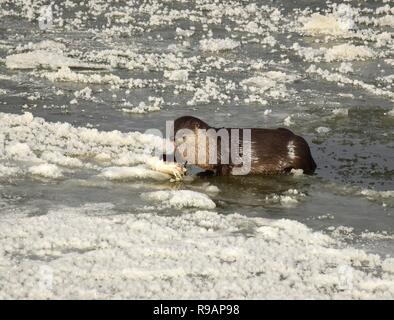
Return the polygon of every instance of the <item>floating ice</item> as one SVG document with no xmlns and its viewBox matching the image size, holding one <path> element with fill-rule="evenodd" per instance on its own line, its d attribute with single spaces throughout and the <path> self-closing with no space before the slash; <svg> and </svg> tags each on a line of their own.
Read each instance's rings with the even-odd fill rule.
<svg viewBox="0 0 394 320">
<path fill-rule="evenodd" d="M 107 66 L 88 63 L 86 63 L 74 58 L 67 57 L 64 53 L 65 45 L 48 40 L 34 44 L 31 43 L 21 48 L 17 48 L 17 52 L 26 49 L 30 49 L 31 51 L 13 54 L 6 57 L 5 63 L 8 68 L 13 69 L 26 69 L 45 68 L 56 69 L 62 67 L 87 68 L 90 69 L 103 69 Z"/>
<path fill-rule="evenodd" d="M 331 129 L 327 127 L 321 126 L 317 128 L 316 127 L 316 132 L 320 134 L 325 134 L 331 131 Z"/>
<path fill-rule="evenodd" d="M 353 68 L 351 63 L 342 62 L 339 68 L 338 69 L 339 72 L 347 74 L 345 73 L 348 73 L 353 72 Z"/>
<path fill-rule="evenodd" d="M 360 107 L 356 125 L 370 115 L 379 119 L 374 137 L 383 143 L 383 154 L 391 142 L 390 119 L 381 119 L 382 112 L 392 108 L 387 100 L 394 100 L 393 91 L 393 9 L 389 1 L 383 0 L 384 5 L 356 3 L 358 9 L 329 2 L 312 5 L 321 15 L 308 16 L 301 31 L 293 17 L 312 12 L 299 6 L 278 5 L 273 2 L 205 1 L 165 1 L 151 0 L 137 6 L 128 1 L 87 1 L 82 4 L 71 1 L 59 1 L 53 31 L 37 33 L 36 20 L 40 6 L 30 5 L 31 1 L 18 1 L 13 5 L 1 5 L 0 14 L 8 30 L 14 19 L 32 21 L 0 39 L 0 70 L 6 63 L 5 56 L 16 54 L 36 70 L 17 72 L 4 69 L 1 76 L 1 106 L 16 113 L 23 105 L 40 113 L 51 110 L 40 109 L 45 100 L 80 100 L 79 108 L 71 107 L 72 115 L 63 117 L 75 120 L 81 110 L 83 99 L 94 99 L 94 93 L 80 89 L 87 87 L 104 91 L 99 95 L 110 108 L 103 110 L 88 102 L 80 121 L 104 121 L 99 116 L 112 112 L 106 127 L 117 124 L 111 120 L 120 117 L 144 101 L 143 112 L 148 111 L 155 103 L 142 96 L 149 94 L 167 97 L 171 113 L 186 110 L 200 112 L 198 104 L 204 104 L 216 119 L 239 110 L 244 125 L 249 119 L 242 109 L 243 102 L 263 105 L 257 113 L 263 115 L 265 108 L 275 109 L 275 116 L 263 119 L 259 126 L 276 126 L 287 116 L 285 123 L 289 125 L 300 116 L 296 129 L 305 132 L 335 120 L 334 116 L 345 115 L 349 105 Z M 148 183 L 134 181 L 138 179 L 170 178 L 162 170 L 175 170 L 158 162 L 154 149 L 162 143 L 162 139 L 139 133 L 108 132 L 46 121 L 28 114 L 20 116 L 0 114 L 0 174 L 2 181 L 0 196 L 1 217 L 0 278 L 0 298 L 176 298 L 191 299 L 271 298 L 330 299 L 394 298 L 394 260 L 354 249 L 351 243 L 344 244 L 294 221 L 257 219 L 233 214 L 229 208 L 220 208 L 220 212 L 188 210 L 183 206 L 199 203 L 198 196 L 173 191 L 164 195 L 167 200 L 146 200 L 149 205 L 126 212 L 112 204 L 90 204 L 79 207 L 59 207 L 47 198 L 40 199 L 51 205 L 49 212 L 37 208 L 37 200 L 28 197 L 15 206 L 6 189 L 21 191 L 32 183 L 29 168 L 41 166 L 43 172 L 48 172 L 48 165 L 55 165 L 65 174 L 56 190 L 76 184 L 80 187 L 114 187 L 112 180 L 132 180 L 116 187 L 148 187 Z M 312 190 L 311 198 L 293 190 L 268 196 L 266 202 L 282 213 L 299 215 L 307 198 L 309 211 L 319 195 Z M 368 200 L 383 202 L 382 212 L 389 213 L 394 199 L 389 191 L 365 191 L 355 188 L 346 191 L 346 206 Z M 67 59 L 114 67 L 110 72 L 73 70 Z M 195 181 L 189 188 L 214 197 L 218 189 Z M 369 176 L 367 165 L 361 171 L 377 183 L 391 184 L 386 174 Z M 32 56 L 41 51 L 56 57 L 52 66 Z M 62 42 L 25 43 L 39 36 L 50 37 Z M 391 234 L 380 236 L 366 232 L 361 236 L 366 239 L 387 239 Z M 352 128 L 350 140 L 363 136 L 363 128 Z M 343 226 L 335 232 L 351 237 L 355 232 Z M 21 178 L 21 185 L 7 185 L 9 176 Z M 298 84 L 282 79 L 295 73 L 301 80 Z M 368 113 L 369 107 L 382 106 L 381 112 Z M 341 175 L 340 179 L 360 181 L 356 176 Z M 35 76 L 55 81 L 70 81 L 74 83 L 50 83 Z M 262 77 L 254 82 L 239 84 L 253 77 Z M 168 204 L 173 198 L 180 211 Z M 62 117 L 56 112 L 50 112 L 50 118 Z M 315 63 L 317 67 L 308 68 L 307 61 Z M 292 99 L 283 104 L 274 99 Z M 324 214 L 316 213 L 318 219 L 326 219 Z M 344 143 L 339 129 L 337 140 Z M 339 207 L 326 199 L 327 206 Z M 299 205 L 299 210 L 283 209 Z M 25 25 L 32 26 L 32 30 L 24 31 Z M 347 212 L 332 212 L 337 217 Z M 347 125 L 346 121 L 340 121 L 339 127 Z M 138 75 L 143 79 L 126 78 Z M 316 181 L 323 188 L 327 183 Z M 301 45 L 292 47 L 295 40 Z"/>
<path fill-rule="evenodd" d="M 20 173 L 20 169 L 17 167 L 12 167 L 1 164 L 0 165 L 0 177 L 4 178 L 5 177 L 10 177 L 18 175 Z"/>
<path fill-rule="evenodd" d="M 68 65 L 64 65 L 56 72 L 43 72 L 42 76 L 52 81 L 66 81 L 86 83 L 97 84 L 110 84 L 119 85 L 123 83 L 121 79 L 117 76 L 110 74 L 88 74 L 78 73 L 71 70 Z"/>
<path fill-rule="evenodd" d="M 356 25 L 354 21 L 354 16 L 358 15 L 357 9 L 345 4 L 341 4 L 335 8 L 332 13 L 324 15 L 318 13 L 314 13 L 309 17 L 303 17 L 300 19 L 303 24 L 302 30 L 309 33 L 314 34 L 326 34 L 338 36 L 341 35 L 346 35 L 350 32 L 356 29 Z"/>
<path fill-rule="evenodd" d="M 394 93 L 391 91 L 379 88 L 372 84 L 369 84 L 357 79 L 352 79 L 344 75 L 339 73 L 335 73 L 319 68 L 312 64 L 306 71 L 312 74 L 318 74 L 323 78 L 328 81 L 333 82 L 340 84 L 347 84 L 351 85 L 355 87 L 359 87 L 375 95 L 388 97 L 394 101 Z"/>
<path fill-rule="evenodd" d="M 187 208 L 214 209 L 216 206 L 214 202 L 205 194 L 194 191 L 189 190 L 169 191 L 160 191 L 144 193 L 140 196 L 144 199 L 150 201 L 160 202 L 171 207 L 179 208 Z"/>
<path fill-rule="evenodd" d="M 151 112 L 158 111 L 162 108 L 160 108 L 160 103 L 155 103 L 152 105 L 146 105 L 145 102 L 140 102 L 138 106 L 130 108 L 122 108 L 122 111 L 127 113 L 131 113 L 142 114 Z"/>
<path fill-rule="evenodd" d="M 176 33 L 181 36 L 186 37 L 191 37 L 194 33 L 194 31 L 190 30 L 185 30 L 178 27 L 176 29 Z"/>
<path fill-rule="evenodd" d="M 188 80 L 188 71 L 186 70 L 173 70 L 171 71 L 166 71 L 164 72 L 164 76 L 170 80 L 177 81 L 183 81 L 183 82 Z"/>
<path fill-rule="evenodd" d="M 123 105 L 128 107 L 126 108 L 122 108 L 122 112 L 133 113 L 142 114 L 161 110 L 161 107 L 164 102 L 163 98 L 159 97 L 149 97 L 148 100 L 150 101 L 146 105 L 144 101 L 140 102 L 138 106 L 134 107 L 133 106 L 133 105 L 129 103 L 126 103 Z"/>
<path fill-rule="evenodd" d="M 35 166 L 29 167 L 29 171 L 31 174 L 41 176 L 47 178 L 54 178 L 54 179 L 62 177 L 62 172 L 59 168 L 59 167 L 53 164 L 52 164 L 44 163 L 46 164 L 42 164 Z"/>
<path fill-rule="evenodd" d="M 336 60 L 343 61 L 364 60 L 375 56 L 375 52 L 371 49 L 365 46 L 357 46 L 345 43 L 340 45 L 334 46 L 325 52 L 324 59 L 329 62 L 334 61 L 338 61 Z"/>
<path fill-rule="evenodd" d="M 169 180 L 169 176 L 167 174 L 152 170 L 149 169 L 143 166 L 137 166 L 133 167 L 109 167 L 104 169 L 100 175 L 101 176 L 110 180 L 124 180 L 147 179 L 151 179 L 161 181 Z"/>
<path fill-rule="evenodd" d="M 307 61 L 314 62 L 327 61 L 325 62 L 342 61 L 367 60 L 376 56 L 376 52 L 370 48 L 366 46 L 358 46 L 346 43 L 328 48 L 321 47 L 316 49 L 309 47 L 302 47 L 297 43 L 292 44 L 292 49 L 295 50 L 298 55 L 302 57 Z M 346 73 L 353 71 L 349 68 L 349 64 L 341 64 L 340 71 Z"/>
<path fill-rule="evenodd" d="M 37 158 L 35 154 L 33 153 L 28 144 L 24 143 L 23 143 L 18 142 L 7 145 L 5 149 L 5 155 L 13 159 L 22 160 L 36 160 Z"/>
<path fill-rule="evenodd" d="M 92 89 L 88 87 L 84 87 L 86 88 L 74 92 L 74 96 L 79 99 L 88 100 L 94 100 L 92 96 Z"/>
<path fill-rule="evenodd" d="M 292 174 L 297 177 L 298 176 L 302 176 L 303 174 L 303 169 L 294 169 L 292 168 L 290 172 Z"/>
<path fill-rule="evenodd" d="M 79 159 L 67 156 L 58 151 L 45 151 L 41 154 L 40 159 L 41 159 L 49 162 L 55 164 L 65 167 L 73 168 L 77 168 L 84 167 L 84 166 L 83 162 Z"/>
<path fill-rule="evenodd" d="M 26 51 L 43 50 L 53 52 L 60 52 L 60 53 L 65 51 L 67 47 L 62 43 L 50 40 L 44 40 L 36 43 L 30 42 L 24 45 L 18 45 L 15 50 L 15 51 L 20 52 Z"/>
<path fill-rule="evenodd" d="M 394 107 L 393 109 L 387 112 L 386 114 L 389 116 L 393 116 L 394 118 Z"/>
<path fill-rule="evenodd" d="M 370 189 L 365 189 L 360 192 L 360 193 L 365 196 L 372 199 L 387 198 L 394 198 L 394 191 L 391 190 L 387 191 L 378 191 Z"/>
<path fill-rule="evenodd" d="M 278 204 L 283 207 L 288 208 L 295 207 L 305 196 L 305 194 L 301 192 L 296 189 L 290 189 L 281 194 L 275 194 L 269 195 L 265 197 L 265 200 L 268 205 L 278 205 Z M 300 176 L 304 173 L 303 172 L 298 170 L 295 170 L 291 172 L 295 176 Z"/>
<path fill-rule="evenodd" d="M 292 116 L 290 116 L 292 115 L 288 116 L 283 120 L 283 124 L 286 126 L 290 126 L 294 124 L 294 121 L 292 121 Z"/>
<path fill-rule="evenodd" d="M 394 27 L 394 15 L 386 15 L 384 16 L 379 18 L 375 20 L 375 22 L 377 25 L 384 26 Z"/>
<path fill-rule="evenodd" d="M 277 99 L 286 97 L 289 95 L 289 91 L 286 87 L 286 84 L 294 82 L 297 78 L 297 76 L 289 74 L 279 71 L 268 71 L 256 76 L 243 80 L 241 83 L 245 90 L 250 90 L 253 94 L 257 94 L 270 97 Z"/>
<path fill-rule="evenodd" d="M 238 41 L 233 40 L 229 38 L 224 38 L 226 39 L 205 39 L 200 41 L 200 46 L 201 50 L 214 52 L 228 50 L 232 50 L 241 45 Z"/>
<path fill-rule="evenodd" d="M 11 55 L 6 57 L 6 66 L 11 69 L 33 69 L 38 67 L 47 68 L 59 68 L 63 66 L 74 67 L 80 65 L 80 62 L 75 59 L 69 58 L 61 54 L 42 50 L 37 50 L 30 52 Z"/>
<path fill-rule="evenodd" d="M 337 116 L 348 116 L 348 114 L 349 110 L 346 108 L 337 108 L 333 110 L 332 109 L 333 114 Z"/>
</svg>

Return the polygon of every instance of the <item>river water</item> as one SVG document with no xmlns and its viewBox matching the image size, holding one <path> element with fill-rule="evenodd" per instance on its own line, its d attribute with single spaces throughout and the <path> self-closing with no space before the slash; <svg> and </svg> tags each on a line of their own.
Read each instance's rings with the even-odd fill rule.
<svg viewBox="0 0 394 320">
<path fill-rule="evenodd" d="M 50 12 L 45 1 L 4 1 L 0 2 L 0 239 L 0 298 L 394 298 L 394 92 L 394 8 L 390 1 L 256 1 L 169 0 L 163 1 L 54 1 Z M 307 139 L 318 167 L 315 175 L 221 177 L 199 178 L 191 175 L 181 182 L 171 182 L 170 177 L 151 168 L 149 160 L 160 139 L 143 132 L 150 129 L 164 130 L 167 121 L 184 115 L 194 115 L 217 127 L 286 127 Z"/>
</svg>

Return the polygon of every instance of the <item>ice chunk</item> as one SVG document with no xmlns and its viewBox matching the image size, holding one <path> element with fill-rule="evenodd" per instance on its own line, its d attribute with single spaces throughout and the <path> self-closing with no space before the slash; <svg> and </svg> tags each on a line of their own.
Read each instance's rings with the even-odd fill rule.
<svg viewBox="0 0 394 320">
<path fill-rule="evenodd" d="M 187 208 L 214 209 L 216 206 L 214 202 L 206 195 L 195 191 L 185 190 L 179 190 L 175 191 L 171 190 L 169 191 L 160 191 L 144 193 L 140 196 L 144 199 L 150 201 L 160 202 L 171 207 L 179 208 Z"/>
<path fill-rule="evenodd" d="M 30 167 L 29 170 L 30 174 L 41 176 L 47 178 L 58 178 L 62 177 L 62 172 L 59 167 L 53 164 L 44 163 L 39 165 Z"/>
<path fill-rule="evenodd" d="M 5 63 L 7 68 L 14 69 L 25 69 L 46 68 L 55 69 L 63 67 L 88 68 L 91 69 L 101 69 L 105 67 L 99 65 L 91 64 L 82 62 L 76 59 L 67 57 L 62 53 L 43 50 L 35 50 L 33 51 L 24 53 L 20 53 L 7 56 Z"/>
<path fill-rule="evenodd" d="M 109 167 L 104 169 L 100 175 L 101 176 L 110 180 L 125 180 L 146 179 L 151 179 L 161 181 L 169 180 L 169 175 L 156 171 L 148 169 L 143 166 L 136 166 L 134 167 Z"/>
<path fill-rule="evenodd" d="M 171 71 L 166 71 L 164 72 L 164 76 L 170 80 L 177 81 L 183 81 L 183 82 L 188 80 L 188 71 L 186 70 L 173 70 Z"/>
<path fill-rule="evenodd" d="M 321 126 L 317 128 L 316 127 L 316 132 L 320 134 L 325 134 L 331 131 L 331 129 L 327 127 Z"/>
<path fill-rule="evenodd" d="M 240 42 L 233 40 L 229 38 L 224 38 L 226 39 L 205 39 L 200 41 L 200 46 L 201 50 L 206 51 L 214 52 L 228 50 L 232 50 L 240 46 Z"/>
</svg>

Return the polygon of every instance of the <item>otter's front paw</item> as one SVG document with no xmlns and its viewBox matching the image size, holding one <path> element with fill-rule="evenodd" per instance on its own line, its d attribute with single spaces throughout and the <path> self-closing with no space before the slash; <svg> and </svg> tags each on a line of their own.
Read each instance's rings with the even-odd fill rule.
<svg viewBox="0 0 394 320">
<path fill-rule="evenodd" d="M 170 165 L 172 168 L 169 173 L 173 176 L 173 180 L 172 178 L 171 181 L 182 181 L 184 176 L 186 172 L 186 168 L 182 165 L 177 163 L 175 163 Z"/>
</svg>

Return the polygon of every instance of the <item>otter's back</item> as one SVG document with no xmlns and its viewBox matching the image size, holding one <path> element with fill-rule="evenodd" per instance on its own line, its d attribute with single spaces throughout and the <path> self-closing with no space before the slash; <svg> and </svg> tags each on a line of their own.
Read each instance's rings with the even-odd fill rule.
<svg viewBox="0 0 394 320">
<path fill-rule="evenodd" d="M 306 173 L 313 173 L 316 168 L 316 165 L 312 157 L 309 146 L 305 140 L 301 137 L 296 135 L 288 129 L 282 128 L 277 129 L 251 129 L 251 141 L 252 163 L 252 172 L 258 173 L 271 172 L 278 172 L 289 171 L 292 169 L 301 169 Z"/>
</svg>

